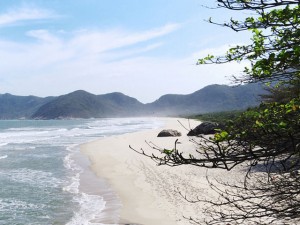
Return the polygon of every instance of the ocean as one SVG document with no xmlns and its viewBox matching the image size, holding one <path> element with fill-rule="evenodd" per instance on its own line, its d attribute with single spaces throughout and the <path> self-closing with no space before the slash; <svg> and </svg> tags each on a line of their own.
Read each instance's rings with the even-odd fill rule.
<svg viewBox="0 0 300 225">
<path fill-rule="evenodd" d="M 159 120 L 154 118 L 119 118 L 114 119 L 64 120 L 6 120 L 0 121 L 0 225 L 13 225 L 96 225 L 92 221 L 101 217 L 101 212 L 105 211 L 105 208 L 110 207 L 103 196 L 86 193 L 79 188 L 82 175 L 88 167 L 85 168 L 78 158 L 85 159 L 79 150 L 79 145 L 97 139 L 109 136 L 150 129 L 161 127 L 163 123 Z"/>
</svg>

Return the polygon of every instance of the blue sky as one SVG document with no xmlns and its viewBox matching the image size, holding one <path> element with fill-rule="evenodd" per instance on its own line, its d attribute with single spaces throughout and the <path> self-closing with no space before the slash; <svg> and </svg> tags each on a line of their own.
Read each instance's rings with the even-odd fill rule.
<svg viewBox="0 0 300 225">
<path fill-rule="evenodd" d="M 220 9 L 209 9 L 201 5 L 215 6 L 216 2 L 208 0 L 57 0 L 15 0 L 11 1 L 0 1 L 0 93 L 8 93 L 19 95 L 55 96 L 81 89 L 96 94 L 103 94 L 117 91 L 136 98 L 145 103 L 154 101 L 162 95 L 171 93 L 184 94 L 192 93 L 209 84 L 229 84 L 231 75 L 240 73 L 245 65 L 233 63 L 226 65 L 212 65 L 196 66 L 197 59 L 210 53 L 221 54 L 230 46 L 247 41 L 247 34 L 239 34 L 224 28 L 210 24 L 204 21 L 211 17 L 216 21 L 223 22 L 233 16 L 232 12 Z"/>
</svg>

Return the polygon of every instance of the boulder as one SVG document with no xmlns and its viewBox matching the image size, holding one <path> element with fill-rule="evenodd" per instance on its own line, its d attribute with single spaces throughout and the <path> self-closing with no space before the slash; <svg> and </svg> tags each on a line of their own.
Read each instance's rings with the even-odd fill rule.
<svg viewBox="0 0 300 225">
<path fill-rule="evenodd" d="M 207 122 L 203 122 L 199 125 L 193 129 L 189 131 L 188 136 L 195 136 L 203 134 L 205 135 L 210 134 L 214 134 L 217 132 L 214 130 L 220 128 L 219 124 L 214 122 L 210 122 L 206 121 Z"/>
<path fill-rule="evenodd" d="M 174 137 L 181 136 L 181 133 L 180 132 L 176 130 L 169 129 L 167 130 L 163 130 L 159 133 L 157 137 Z"/>
</svg>

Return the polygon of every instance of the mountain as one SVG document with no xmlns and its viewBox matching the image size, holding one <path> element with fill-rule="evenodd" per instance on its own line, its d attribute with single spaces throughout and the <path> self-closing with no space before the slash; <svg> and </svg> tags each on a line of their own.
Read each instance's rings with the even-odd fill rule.
<svg viewBox="0 0 300 225">
<path fill-rule="evenodd" d="M 133 98 L 117 92 L 103 95 L 95 95 L 82 90 L 75 91 L 69 94 L 53 97 L 42 98 L 33 96 L 16 96 L 9 94 L 0 95 L 0 119 L 18 119 L 22 118 L 29 119 L 52 119 L 75 118 L 94 118 L 117 117 L 144 116 L 171 116 L 188 115 L 209 112 L 214 112 L 238 109 L 245 109 L 245 108 L 258 105 L 260 101 L 258 96 L 265 92 L 261 85 L 255 84 L 249 84 L 236 87 L 232 87 L 224 85 L 211 85 L 204 88 L 191 94 L 183 95 L 168 94 L 161 97 L 153 103 L 144 104 Z"/>
<path fill-rule="evenodd" d="M 35 119 L 48 119 L 71 118 L 94 118 L 113 117 L 136 116 L 140 111 L 143 104 L 139 102 L 135 99 L 127 96 L 121 93 L 114 93 L 103 95 L 96 95 L 89 93 L 85 91 L 79 90 L 66 95 L 62 95 L 42 106 L 34 113 L 31 117 Z"/>
<path fill-rule="evenodd" d="M 149 110 L 153 111 L 153 114 L 162 115 L 187 115 L 201 113 L 224 111 L 234 110 L 239 109 L 245 109 L 249 107 L 258 105 L 260 102 L 259 96 L 265 92 L 261 84 L 249 84 L 232 87 L 225 85 L 211 85 L 207 86 L 202 89 L 191 94 L 185 95 L 173 95 L 175 94 L 164 95 L 154 102 L 147 105 Z"/>
<path fill-rule="evenodd" d="M 43 105 L 54 99 L 54 97 L 40 98 L 41 97 L 29 96 L 16 96 L 9 94 L 0 94 L 0 119 L 15 119 L 28 118 L 37 110 Z"/>
</svg>

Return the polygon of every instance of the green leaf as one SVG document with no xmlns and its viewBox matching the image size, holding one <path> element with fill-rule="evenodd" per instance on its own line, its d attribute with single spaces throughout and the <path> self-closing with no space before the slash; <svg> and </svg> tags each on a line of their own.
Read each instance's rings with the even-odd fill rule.
<svg viewBox="0 0 300 225">
<path fill-rule="evenodd" d="M 262 127 L 264 126 L 264 124 L 257 120 L 255 121 L 257 122 L 255 122 L 257 126 Z"/>
<path fill-rule="evenodd" d="M 279 127 L 283 128 L 287 127 L 287 123 L 283 122 L 282 120 L 279 124 Z"/>
<path fill-rule="evenodd" d="M 164 149 L 163 152 L 164 153 L 168 155 L 171 155 L 172 154 L 174 150 L 172 150 Z"/>
</svg>

